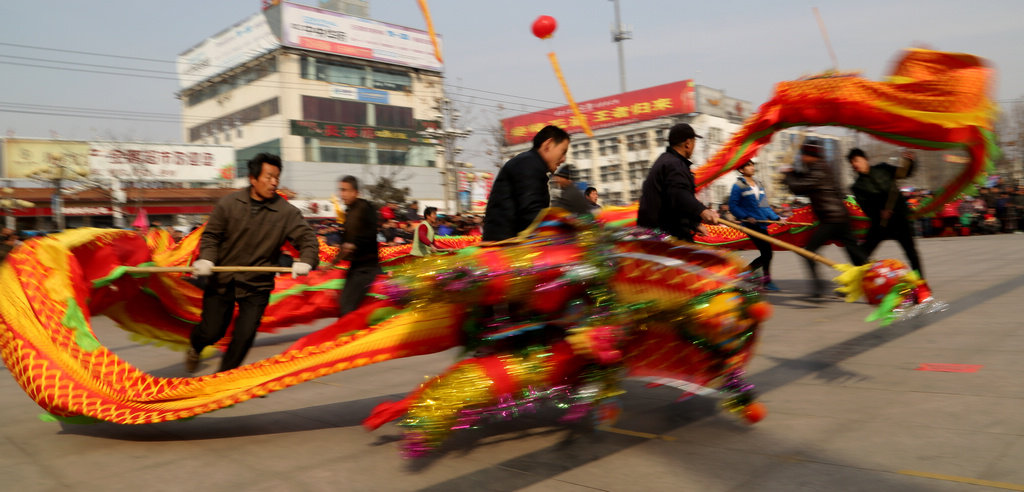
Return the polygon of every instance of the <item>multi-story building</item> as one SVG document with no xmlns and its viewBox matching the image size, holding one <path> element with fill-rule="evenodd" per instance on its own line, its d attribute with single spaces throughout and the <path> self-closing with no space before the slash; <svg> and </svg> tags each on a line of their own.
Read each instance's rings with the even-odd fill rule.
<svg viewBox="0 0 1024 492">
<path fill-rule="evenodd" d="M 664 152 L 669 127 L 677 123 L 690 123 L 701 137 L 691 159 L 695 170 L 708 162 L 741 126 L 753 111 L 752 103 L 725 95 L 723 91 L 695 85 L 692 79 L 582 102 L 578 105 L 581 113 L 591 126 L 594 136 L 588 137 L 568 106 L 508 118 L 502 121 L 506 144 L 502 151 L 507 158 L 529 149 L 532 136 L 545 125 L 552 124 L 566 129 L 573 135 L 566 161 L 577 169 L 579 186 L 595 186 L 604 204 L 628 204 L 639 200 L 642 184 L 653 162 Z M 830 162 L 839 163 L 841 154 L 849 147 L 846 137 L 787 130 L 779 133 L 755 160 L 769 164 L 760 168 L 761 177 L 775 202 L 782 201 L 788 192 L 775 180 L 784 160 L 794 157 L 785 143 L 793 141 L 800 133 L 824 138 Z M 730 173 L 718 179 L 698 193 L 699 200 L 713 206 L 727 202 L 736 176 Z"/>
<path fill-rule="evenodd" d="M 285 162 L 281 186 L 293 190 L 300 199 L 325 199 L 336 193 L 339 177 L 352 174 L 367 186 L 386 178 L 398 188 L 409 188 L 410 197 L 424 203 L 441 204 L 443 192 L 439 142 L 421 131 L 437 127 L 437 104 L 442 95 L 442 69 L 427 33 L 335 11 L 282 2 L 265 2 L 264 9 L 182 53 L 178 60 L 185 142 L 228 144 L 237 150 L 239 186 L 247 176 L 246 162 L 260 151 L 281 155 Z M 337 5 L 365 16 L 370 8 L 365 1 L 350 0 Z"/>
</svg>

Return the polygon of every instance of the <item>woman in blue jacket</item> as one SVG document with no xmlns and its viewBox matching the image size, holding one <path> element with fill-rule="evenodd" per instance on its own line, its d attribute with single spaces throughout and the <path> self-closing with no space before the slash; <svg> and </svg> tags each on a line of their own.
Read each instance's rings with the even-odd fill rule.
<svg viewBox="0 0 1024 492">
<path fill-rule="evenodd" d="M 760 220 L 769 220 L 776 221 L 781 218 L 770 208 L 763 185 L 753 179 L 756 168 L 754 161 L 748 161 L 739 168 L 740 175 L 732 188 L 729 203 L 729 209 L 738 221 L 748 222 L 745 226 L 767 235 L 767 224 L 756 222 Z M 770 264 L 773 254 L 771 245 L 766 241 L 751 236 L 750 239 L 760 252 L 760 256 L 751 262 L 748 268 L 752 273 L 761 267 L 763 273 L 760 278 L 760 282 L 764 289 L 774 291 L 780 290 L 772 281 L 770 273 Z"/>
</svg>

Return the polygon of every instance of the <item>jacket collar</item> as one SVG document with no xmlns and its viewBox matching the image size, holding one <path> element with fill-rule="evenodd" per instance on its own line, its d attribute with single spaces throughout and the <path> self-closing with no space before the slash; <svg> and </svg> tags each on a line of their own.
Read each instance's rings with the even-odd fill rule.
<svg viewBox="0 0 1024 492">
<path fill-rule="evenodd" d="M 676 157 L 681 160 L 688 170 L 692 164 L 692 163 L 689 159 L 683 156 L 671 146 L 666 146 L 666 152 Z"/>
<path fill-rule="evenodd" d="M 763 188 L 759 182 L 755 179 L 751 178 L 749 179 L 742 175 L 737 178 L 737 180 L 748 187 L 751 187 L 752 185 L 756 185 L 760 188 Z"/>
<path fill-rule="evenodd" d="M 275 196 L 262 204 L 264 208 L 267 208 L 273 211 L 277 212 L 281 211 L 281 207 L 283 203 L 283 200 L 280 195 L 275 194 Z M 239 192 L 235 195 L 235 199 L 248 205 L 252 205 L 251 192 L 251 184 L 250 186 L 239 190 Z"/>
</svg>

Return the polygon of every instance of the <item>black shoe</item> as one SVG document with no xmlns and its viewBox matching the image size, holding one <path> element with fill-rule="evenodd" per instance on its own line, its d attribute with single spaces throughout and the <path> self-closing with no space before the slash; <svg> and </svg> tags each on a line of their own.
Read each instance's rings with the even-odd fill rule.
<svg viewBox="0 0 1024 492">
<path fill-rule="evenodd" d="M 186 353 L 185 366 L 185 370 L 189 373 L 193 373 L 197 370 L 200 360 L 200 356 L 198 352 L 190 346 Z"/>
</svg>

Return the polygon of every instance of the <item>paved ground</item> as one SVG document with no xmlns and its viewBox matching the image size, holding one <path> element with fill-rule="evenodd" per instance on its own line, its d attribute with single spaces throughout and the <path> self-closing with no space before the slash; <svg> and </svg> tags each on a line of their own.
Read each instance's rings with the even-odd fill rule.
<svg viewBox="0 0 1024 492">
<path fill-rule="evenodd" d="M 454 352 L 388 362 L 330 376 L 187 421 L 144 426 L 93 425 L 83 426 L 41 422 L 39 409 L 7 374 L 0 375 L 0 490 L 23 491 L 82 490 L 248 490 L 337 490 L 718 491 L 1024 491 L 1024 234 L 920 240 L 926 272 L 936 294 L 950 303 L 949 310 L 882 329 L 860 321 L 871 310 L 864 303 L 846 304 L 837 299 L 816 306 L 798 299 L 808 287 L 801 260 L 789 253 L 779 253 L 773 267 L 781 293 L 770 295 L 776 314 L 765 328 L 759 354 L 748 371 L 770 413 L 766 421 L 749 427 L 721 410 L 715 398 L 700 397 L 676 403 L 677 391 L 628 383 L 622 417 L 611 431 L 590 432 L 553 426 L 553 416 L 542 414 L 459 434 L 434 458 L 407 462 L 397 454 L 398 429 L 391 424 L 369 434 L 358 424 L 378 402 L 403 396 L 426 376 L 436 374 L 452 362 Z M 159 376 L 183 376 L 180 353 L 136 344 L 102 317 L 93 320 L 100 341 L 137 366 Z M 261 337 L 249 360 L 273 354 L 313 327 Z M 984 365 L 976 374 L 915 371 L 923 362 Z M 903 257 L 895 244 L 886 243 L 876 256 Z M 828 247 L 825 256 L 842 260 L 841 249 Z"/>
</svg>

